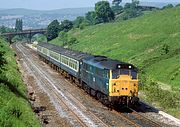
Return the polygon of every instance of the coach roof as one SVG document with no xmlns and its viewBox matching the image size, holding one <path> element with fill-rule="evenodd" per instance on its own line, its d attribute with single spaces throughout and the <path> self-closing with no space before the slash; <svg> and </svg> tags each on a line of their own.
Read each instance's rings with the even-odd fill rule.
<svg viewBox="0 0 180 127">
<path fill-rule="evenodd" d="M 91 56 L 88 54 L 77 51 L 72 50 L 64 48 L 60 46 L 55 45 L 47 43 L 39 43 L 38 45 L 42 47 L 44 47 L 50 50 L 65 56 L 76 59 L 77 60 L 81 60 L 82 59 Z"/>
</svg>

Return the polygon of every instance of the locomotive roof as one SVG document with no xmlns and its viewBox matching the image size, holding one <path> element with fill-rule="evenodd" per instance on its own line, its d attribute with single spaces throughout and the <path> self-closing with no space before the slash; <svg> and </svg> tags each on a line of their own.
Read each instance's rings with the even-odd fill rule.
<svg viewBox="0 0 180 127">
<path fill-rule="evenodd" d="M 131 64 L 130 64 L 116 60 L 113 60 L 104 56 L 94 56 L 86 58 L 82 61 L 93 66 L 95 66 L 99 68 L 104 69 L 114 70 L 119 69 L 118 66 L 121 66 L 121 68 L 129 68 L 130 65 L 131 67 L 131 69 L 137 69 Z"/>
<path fill-rule="evenodd" d="M 39 43 L 38 45 L 42 47 L 44 47 L 50 50 L 63 55 L 67 56 L 71 58 L 73 58 L 77 60 L 81 60 L 83 58 L 91 56 L 88 54 L 76 51 L 64 48 L 63 47 L 48 43 Z"/>
</svg>

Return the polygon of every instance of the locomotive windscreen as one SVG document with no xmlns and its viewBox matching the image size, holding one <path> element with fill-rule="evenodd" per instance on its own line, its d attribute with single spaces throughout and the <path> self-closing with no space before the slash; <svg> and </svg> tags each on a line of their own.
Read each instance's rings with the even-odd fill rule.
<svg viewBox="0 0 180 127">
<path fill-rule="evenodd" d="M 137 79 L 137 71 L 133 69 L 115 69 L 117 70 L 113 70 L 112 73 L 112 78 L 115 79 L 122 75 L 131 75 L 132 77 L 132 79 Z"/>
</svg>

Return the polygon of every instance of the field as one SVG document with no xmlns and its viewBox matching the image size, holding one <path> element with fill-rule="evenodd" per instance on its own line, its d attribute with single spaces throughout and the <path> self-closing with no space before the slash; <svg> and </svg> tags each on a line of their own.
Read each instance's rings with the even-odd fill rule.
<svg viewBox="0 0 180 127">
<path fill-rule="evenodd" d="M 41 125 L 32 110 L 27 98 L 27 93 L 25 84 L 23 84 L 22 78 L 20 72 L 18 71 L 18 67 L 16 63 L 15 57 L 15 53 L 9 48 L 8 44 L 4 40 L 0 39 L 0 51 L 4 51 L 5 53 L 4 59 L 5 58 L 7 62 L 8 63 L 4 66 L 5 70 L 4 69 L 2 73 L 0 73 L 0 126 L 3 127 L 38 127 Z"/>
<path fill-rule="evenodd" d="M 96 55 L 104 55 L 114 59 L 131 63 L 137 66 L 139 70 L 140 80 L 140 93 L 139 95 L 141 99 L 179 118 L 180 118 L 180 54 L 180 7 L 158 11 L 153 12 L 137 18 L 132 19 L 125 21 L 103 24 L 87 27 L 81 30 L 79 29 L 74 29 L 67 33 L 69 38 L 73 37 L 77 38 L 78 42 L 67 47 Z M 57 38 L 50 42 L 58 45 L 62 45 L 58 38 Z"/>
</svg>

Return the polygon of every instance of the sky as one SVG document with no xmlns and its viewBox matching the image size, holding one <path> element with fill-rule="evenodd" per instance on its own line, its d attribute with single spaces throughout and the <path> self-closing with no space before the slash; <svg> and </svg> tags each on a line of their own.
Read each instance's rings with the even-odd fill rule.
<svg viewBox="0 0 180 127">
<path fill-rule="evenodd" d="M 55 9 L 70 8 L 87 7 L 94 7 L 95 3 L 101 0 L 0 0 L 0 8 L 6 9 L 7 8 L 22 8 L 38 10 L 50 10 Z M 180 0 L 140 0 L 138 1 L 147 2 L 167 2 L 171 3 L 172 2 L 176 2 L 180 3 Z M 126 2 L 130 1 L 132 0 L 123 0 L 121 1 Z M 111 3 L 113 1 L 111 0 L 107 0 Z"/>
</svg>

